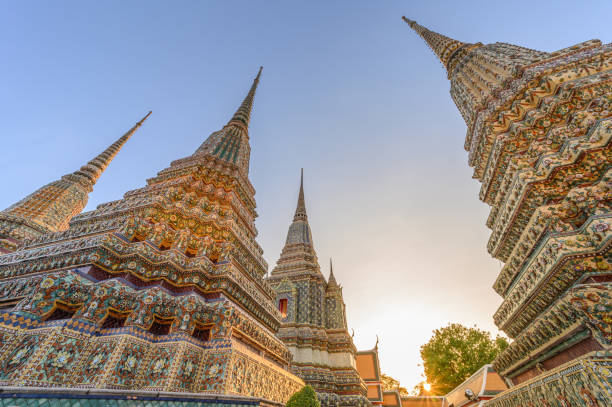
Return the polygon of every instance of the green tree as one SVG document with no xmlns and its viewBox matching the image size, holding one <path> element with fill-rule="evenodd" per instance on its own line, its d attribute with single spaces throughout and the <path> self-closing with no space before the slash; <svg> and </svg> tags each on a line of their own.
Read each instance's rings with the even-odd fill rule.
<svg viewBox="0 0 612 407">
<path fill-rule="evenodd" d="M 435 330 L 430 341 L 421 347 L 420 352 L 427 381 L 432 386 L 431 393 L 444 395 L 468 378 L 482 366 L 491 362 L 503 350 L 509 345 L 505 338 L 498 336 L 492 340 L 490 333 L 476 328 L 469 328 L 459 324 L 449 324 L 448 326 Z"/>
<path fill-rule="evenodd" d="M 406 388 L 400 386 L 400 381 L 395 379 L 392 377 L 383 373 L 382 372 L 381 377 L 382 387 L 384 391 L 389 391 L 398 390 L 398 392 L 402 395 L 408 395 L 408 392 Z"/>
<path fill-rule="evenodd" d="M 289 400 L 286 405 L 286 407 L 321 407 L 318 399 L 314 390 L 310 385 L 306 385 L 299 391 L 294 394 Z"/>
</svg>

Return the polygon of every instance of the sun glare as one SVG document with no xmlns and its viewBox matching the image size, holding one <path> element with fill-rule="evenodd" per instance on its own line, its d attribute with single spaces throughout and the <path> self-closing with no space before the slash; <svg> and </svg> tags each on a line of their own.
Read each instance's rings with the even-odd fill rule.
<svg viewBox="0 0 612 407">
<path fill-rule="evenodd" d="M 428 393 L 431 389 L 431 384 L 427 383 L 426 381 L 423 385 L 424 388 Z"/>
</svg>

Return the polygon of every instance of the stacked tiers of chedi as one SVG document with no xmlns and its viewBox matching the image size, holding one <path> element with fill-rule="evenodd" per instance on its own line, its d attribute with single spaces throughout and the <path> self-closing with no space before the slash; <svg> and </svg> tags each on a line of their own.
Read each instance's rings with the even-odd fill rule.
<svg viewBox="0 0 612 407">
<path fill-rule="evenodd" d="M 240 107 L 224 128 L 211 134 L 192 155 L 176 161 L 148 181 L 145 187 L 125 193 L 123 199 L 99 205 L 96 210 L 70 218 L 86 204 L 81 190 L 87 190 L 116 151 L 112 151 L 62 181 L 62 185 L 51 184 L 5 212 L 28 221 L 31 228 L 46 227 L 46 234 L 22 242 L 19 250 L 0 256 L 0 292 L 5 304 L 19 302 L 10 312 L 0 313 L 0 384 L 4 386 L 115 389 L 130 391 L 160 391 L 248 396 L 284 403 L 304 382 L 290 372 L 291 353 L 275 335 L 281 324 L 281 316 L 274 303 L 276 294 L 263 278 L 268 268 L 256 239 L 254 189 L 248 178 L 250 150 L 248 128 L 255 93 L 260 73 Z M 63 203 L 49 203 L 57 189 Z M 244 399 L 232 403 L 258 404 Z M 119 141 L 124 142 L 134 129 Z M 41 203 L 36 210 L 33 200 Z"/>
<path fill-rule="evenodd" d="M 336 282 L 330 260 L 330 276 L 328 282 L 322 274 L 314 247 L 306 210 L 302 176 L 295 215 L 289 229 L 284 247 L 276 266 L 267 280 L 276 292 L 276 300 L 283 317 L 278 335 L 293 354 L 292 371 L 315 388 L 324 407 L 342 405 L 360 406 L 371 405 L 366 397 L 366 386 L 357 371 L 355 359 L 357 351 L 347 328 L 346 313 L 341 287 Z"/>
<path fill-rule="evenodd" d="M 489 252 L 505 264 L 493 287 L 505 299 L 494 316 L 495 323 L 513 339 L 512 344 L 494 362 L 495 369 L 516 387 L 488 402 L 488 406 L 515 406 L 530 402 L 540 405 L 566 399 L 567 406 L 597 399 L 612 403 L 612 394 L 602 383 L 609 382 L 610 350 L 612 339 L 611 317 L 612 259 L 609 251 L 612 240 L 612 170 L 610 166 L 612 155 L 612 44 L 602 45 L 599 40 L 591 40 L 553 53 L 541 52 L 505 43 L 471 44 L 460 42 L 431 31 L 410 20 L 404 20 L 425 40 L 446 68 L 451 86 L 451 95 L 467 125 L 466 149 L 469 153 L 469 164 L 474 167 L 474 177 L 482 183 L 480 198 L 492 207 L 487 225 L 493 230 L 488 245 Z"/>
</svg>

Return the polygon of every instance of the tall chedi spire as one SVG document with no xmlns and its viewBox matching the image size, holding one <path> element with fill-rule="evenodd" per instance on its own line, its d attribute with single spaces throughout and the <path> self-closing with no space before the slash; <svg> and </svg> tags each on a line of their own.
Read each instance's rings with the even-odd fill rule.
<svg viewBox="0 0 612 407">
<path fill-rule="evenodd" d="M 473 49 L 482 45 L 481 43 L 473 44 L 465 43 L 451 38 L 430 30 L 420 25 L 416 21 L 403 17 L 401 18 L 420 36 L 425 40 L 428 45 L 440 60 L 449 73 L 449 75 L 456 63 L 451 65 L 450 63 L 453 58 L 458 50 L 464 48 Z"/>
<path fill-rule="evenodd" d="M 211 134 L 196 151 L 194 156 L 208 154 L 226 162 L 236 165 L 243 174 L 248 174 L 250 153 L 248 130 L 255 94 L 260 78 L 263 67 L 260 67 L 251 87 L 242 103 L 231 119 L 221 130 Z"/>
<path fill-rule="evenodd" d="M 298 195 L 298 199 L 296 209 L 294 216 L 294 222 L 301 220 L 307 222 L 307 216 L 305 203 L 303 183 L 303 167 L 301 170 L 300 183 L 300 187 Z"/>
<path fill-rule="evenodd" d="M 66 229 L 70 220 L 84 209 L 87 203 L 89 194 L 102 173 L 122 147 L 149 116 L 151 111 L 126 133 L 102 152 L 78 170 L 42 187 L 0 213 L 0 253 L 14 250 L 25 240 L 34 238 L 47 233 L 60 231 Z"/>
<path fill-rule="evenodd" d="M 321 406 L 353 405 L 358 406 L 367 405 L 366 398 L 367 389 L 355 368 L 356 348 L 348 332 L 345 306 L 342 296 L 342 290 L 335 280 L 331 258 L 329 281 L 325 279 L 321 271 L 314 248 L 311 230 L 308 221 L 305 199 L 303 169 L 302 169 L 295 213 L 287 234 L 286 241 L 276 266 L 267 280 L 276 292 L 276 301 L 283 316 L 282 325 L 277 335 L 289 348 L 293 354 L 292 370 L 308 384 L 312 385 L 321 400 Z"/>
<path fill-rule="evenodd" d="M 559 394 L 570 395 L 564 400 L 567 405 L 581 404 L 584 400 L 570 394 L 576 383 L 571 373 L 590 363 L 599 363 L 596 354 L 601 350 L 610 351 L 609 313 L 596 311 L 610 308 L 609 293 L 612 289 L 612 259 L 610 255 L 612 236 L 612 213 L 608 198 L 612 173 L 612 119 L 610 104 L 612 97 L 612 45 L 591 40 L 550 53 L 504 43 L 469 46 L 428 30 L 411 20 L 404 19 L 438 55 L 447 68 L 451 86 L 450 92 L 467 125 L 465 147 L 469 152 L 469 164 L 474 167 L 474 177 L 481 182 L 480 198 L 492 207 L 486 224 L 492 231 L 487 247 L 492 256 L 505 263 L 492 288 L 504 298 L 494 317 L 495 324 L 514 340 L 494 361 L 494 369 L 518 388 L 488 402 L 486 406 L 497 407 L 514 404 L 518 399 L 539 405 L 557 403 Z M 605 382 L 605 377 L 592 372 L 593 380 L 581 387 L 581 394 L 607 395 L 601 402 L 610 404 L 612 400 L 599 384 Z"/>
<path fill-rule="evenodd" d="M 313 243 L 311 230 L 308 221 L 304 196 L 303 173 L 303 169 L 301 169 L 300 184 L 297 203 L 295 213 L 287 234 L 285 245 L 276 266 L 272 272 L 272 276 L 279 273 L 289 273 L 298 270 L 302 273 L 305 269 L 321 278 L 323 278 L 321 273 Z"/>
<path fill-rule="evenodd" d="M 125 193 L 122 199 L 105 203 L 72 219 L 68 231 L 43 235 L 14 252 L 0 256 L 0 292 L 9 293 L 3 302 L 19 303 L 18 309 L 2 313 L 3 320 L 27 316 L 31 328 L 46 327 L 44 333 L 14 330 L 8 334 L 3 326 L 3 343 L 15 350 L 24 336 L 36 335 L 27 351 L 37 356 L 24 356 L 19 368 L 12 368 L 13 375 L 7 380 L 0 379 L 0 385 L 51 386 L 65 388 L 120 388 L 126 397 L 144 391 L 160 391 L 217 394 L 228 403 L 242 404 L 247 396 L 251 405 L 265 399 L 284 405 L 291 395 L 303 386 L 302 380 L 290 373 L 291 352 L 276 335 L 281 325 L 282 314 L 276 306 L 274 289 L 263 279 L 268 268 L 257 240 L 255 190 L 248 179 L 249 151 L 248 126 L 255 93 L 261 72 L 261 68 L 246 97 L 236 112 L 222 129 L 211 134 L 193 154 L 172 162 L 142 187 Z M 111 153 L 73 175 L 90 183 Z M 61 362 L 61 370 L 72 374 L 56 374 L 54 362 L 45 361 L 41 368 L 32 367 L 41 361 L 39 355 L 58 355 L 70 355 Z M 78 328 L 78 343 L 69 348 L 58 344 L 63 335 L 73 336 Z M 45 373 L 30 381 L 32 369 Z M 0 365 L 8 363 L 0 355 Z M 245 385 L 246 376 L 253 378 Z"/>
<path fill-rule="evenodd" d="M 448 78 L 451 82 L 451 96 L 467 124 L 468 130 L 465 147 L 470 153 L 470 164 L 476 167 L 476 178 L 481 177 L 481 169 L 476 165 L 475 152 L 475 141 L 479 140 L 478 135 L 474 136 L 477 113 L 487 108 L 508 85 L 512 78 L 522 73 L 522 68 L 546 57 L 547 53 L 505 43 L 497 43 L 484 45 L 480 42 L 473 44 L 461 42 L 432 31 L 405 17 L 401 17 L 422 38 L 438 57 L 446 68 Z"/>
</svg>

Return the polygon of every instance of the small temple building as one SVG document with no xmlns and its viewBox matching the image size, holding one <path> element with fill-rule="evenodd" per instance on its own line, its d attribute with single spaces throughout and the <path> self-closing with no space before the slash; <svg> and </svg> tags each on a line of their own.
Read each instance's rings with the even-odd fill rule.
<svg viewBox="0 0 612 407">
<path fill-rule="evenodd" d="M 358 372 L 366 384 L 368 400 L 375 406 L 388 407 L 457 407 L 480 406 L 500 393 L 506 390 L 507 386 L 503 379 L 496 373 L 491 365 L 485 365 L 467 379 L 444 396 L 432 396 L 428 395 L 412 396 L 402 394 L 397 390 L 383 389 L 377 341 L 376 346 L 370 350 L 358 351 L 356 360 Z"/>
<path fill-rule="evenodd" d="M 444 396 L 442 407 L 458 407 L 479 406 L 485 404 L 486 401 L 491 399 L 508 388 L 506 384 L 499 374 L 495 372 L 492 365 L 485 365 L 473 374 L 467 379 Z"/>
<path fill-rule="evenodd" d="M 250 147 L 248 129 L 254 97 L 261 73 L 261 68 L 247 95 L 235 114 L 221 130 L 212 133 L 190 156 L 177 160 L 148 181 L 146 186 L 126 193 L 122 199 L 99 205 L 96 209 L 79 215 L 96 180 L 118 150 L 137 129 L 144 119 L 103 153 L 76 172 L 45 186 L 0 214 L 0 234 L 4 255 L 0 255 L 0 291 L 4 309 L 0 314 L 0 400 L 11 405 L 27 405 L 29 397 L 60 406 L 69 402 L 92 406 L 107 406 L 111 399 L 148 401 L 149 405 L 161 406 L 192 402 L 202 406 L 283 405 L 305 382 L 290 371 L 292 353 L 276 335 L 284 319 L 276 306 L 276 293 L 264 278 L 268 268 L 256 239 L 254 189 L 249 180 Z"/>
<path fill-rule="evenodd" d="M 492 207 L 486 225 L 492 229 L 487 251 L 505 264 L 492 288 L 504 299 L 494 316 L 494 323 L 514 341 L 494 360 L 493 367 L 505 380 L 510 388 L 486 403 L 487 407 L 507 407 L 523 405 L 545 406 L 612 405 L 611 375 L 612 363 L 612 254 L 612 189 L 612 45 L 590 40 L 552 53 L 538 51 L 507 43 L 482 44 L 461 42 L 428 29 L 405 17 L 405 21 L 431 48 L 446 70 L 451 96 L 467 126 L 465 145 L 475 178 L 481 182 L 480 199 Z"/>
<path fill-rule="evenodd" d="M 323 406 L 365 406 L 370 405 L 366 397 L 366 386 L 356 369 L 356 359 L 357 351 L 348 330 L 345 305 L 342 293 L 342 287 L 336 282 L 331 261 L 329 278 L 327 282 L 320 269 L 306 210 L 302 172 L 296 210 L 279 259 L 267 280 L 276 292 L 276 301 L 282 317 L 282 323 L 277 335 L 287 345 L 293 356 L 292 371 L 315 389 Z"/>
<path fill-rule="evenodd" d="M 364 380 L 367 390 L 367 399 L 375 406 L 379 406 L 383 404 L 383 394 L 382 381 L 378 351 L 378 340 L 376 345 L 373 349 L 358 351 L 356 357 L 356 362 L 357 370 L 360 376 Z"/>
</svg>

